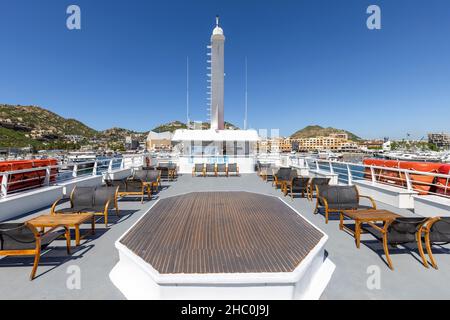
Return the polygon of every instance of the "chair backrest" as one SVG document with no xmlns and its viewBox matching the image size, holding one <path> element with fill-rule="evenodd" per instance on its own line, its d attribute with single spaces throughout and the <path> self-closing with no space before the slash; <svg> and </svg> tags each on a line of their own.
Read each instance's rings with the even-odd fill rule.
<svg viewBox="0 0 450 320">
<path fill-rule="evenodd" d="M 151 172 L 151 170 L 136 170 L 133 175 L 132 178 L 133 179 L 143 181 L 145 181 L 147 177 L 148 172 Z"/>
<path fill-rule="evenodd" d="M 334 205 L 357 208 L 359 203 L 359 195 L 356 186 L 351 186 L 329 185 L 316 185 L 318 192 L 319 198 L 319 202 L 322 206 L 324 204 L 321 198 L 326 198 L 327 202 L 330 207 L 334 207 Z"/>
<path fill-rule="evenodd" d="M 387 238 L 389 243 L 399 243 L 397 244 L 412 242 L 416 242 L 416 233 L 421 225 L 427 221 L 427 218 L 405 217 L 400 217 L 402 218 L 397 218 L 389 224 L 387 231 Z"/>
<path fill-rule="evenodd" d="M 228 172 L 235 172 L 236 174 L 237 170 L 238 172 L 237 165 L 236 163 L 231 163 L 229 164 L 228 165 Z"/>
<path fill-rule="evenodd" d="M 215 164 L 211 164 L 209 163 L 207 164 L 206 165 L 206 171 L 209 172 L 215 172 Z"/>
<path fill-rule="evenodd" d="M 317 177 L 315 177 L 311 179 L 311 186 L 312 186 L 314 190 L 316 186 L 327 185 L 329 185 L 331 178 Z"/>
<path fill-rule="evenodd" d="M 148 171 L 147 173 L 146 180 L 144 181 L 149 182 L 155 182 L 159 179 L 161 175 L 161 171 L 155 170 L 151 171 Z"/>
<path fill-rule="evenodd" d="M 225 172 L 226 172 L 226 164 L 217 164 L 217 171 L 222 173 Z"/>
<path fill-rule="evenodd" d="M 283 180 L 287 180 L 291 177 L 292 169 L 290 168 L 285 167 L 281 167 L 276 174 L 277 178 Z"/>
<path fill-rule="evenodd" d="M 438 242 L 439 243 L 446 243 L 450 242 L 450 217 L 441 217 L 439 220 L 434 223 L 433 224 L 430 229 L 430 241 L 434 243 Z"/>
<path fill-rule="evenodd" d="M 195 172 L 202 172 L 204 168 L 204 164 L 197 164 L 199 163 L 195 164 L 194 168 Z"/>
<path fill-rule="evenodd" d="M 95 189 L 94 198 L 94 206 L 97 207 L 104 207 L 108 201 L 110 201 L 110 205 L 114 198 L 115 198 L 118 187 L 117 187 L 100 186 Z"/>
<path fill-rule="evenodd" d="M 292 169 L 289 178 L 290 176 L 290 180 L 294 179 L 294 178 L 298 177 L 298 173 L 296 169 Z"/>
<path fill-rule="evenodd" d="M 73 207 L 84 207 L 88 208 L 92 207 L 94 199 L 94 197 L 95 187 L 82 187 L 76 186 L 72 192 L 71 195 L 71 202 Z"/>
<path fill-rule="evenodd" d="M 310 180 L 310 178 L 308 177 L 296 176 L 298 177 L 294 177 L 292 181 L 293 181 L 293 187 L 296 188 L 305 188 L 307 187 Z"/>
<path fill-rule="evenodd" d="M 0 250 L 30 250 L 36 248 L 36 238 L 35 234 L 31 228 L 25 223 L 0 223 Z"/>
</svg>

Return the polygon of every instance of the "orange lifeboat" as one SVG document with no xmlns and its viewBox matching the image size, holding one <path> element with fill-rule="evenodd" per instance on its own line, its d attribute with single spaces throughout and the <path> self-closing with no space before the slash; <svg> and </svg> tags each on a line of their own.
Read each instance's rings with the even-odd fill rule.
<svg viewBox="0 0 450 320">
<path fill-rule="evenodd" d="M 450 196 L 450 180 L 447 178 L 438 178 L 437 181 L 437 188 L 436 192 L 439 194 Z M 438 172 L 441 174 L 450 175 L 450 164 L 444 164 L 439 168 Z"/>
<path fill-rule="evenodd" d="M 57 165 L 57 159 L 46 159 L 44 160 L 24 160 L 6 161 L 0 162 L 0 172 L 12 171 L 16 171 L 29 169 L 36 168 L 44 168 L 40 170 L 29 172 L 11 174 L 8 178 L 8 192 L 29 189 L 39 187 L 43 185 L 45 179 L 46 173 L 46 167 L 51 166 Z M 50 182 L 56 181 L 56 176 L 58 171 L 56 168 L 52 168 L 50 174 Z M 3 177 L 0 177 L 0 182 L 2 181 Z"/>
<path fill-rule="evenodd" d="M 363 161 L 365 165 L 371 165 L 380 167 L 404 169 L 412 171 L 434 173 L 441 173 L 442 163 L 431 163 L 407 161 L 384 160 L 376 159 L 367 159 Z M 429 176 L 418 173 L 419 174 L 410 174 L 411 183 L 414 190 L 418 191 L 420 195 L 425 195 L 431 192 L 436 192 L 436 188 L 432 185 L 437 183 L 435 176 Z M 378 181 L 405 187 L 406 185 L 406 177 L 400 172 L 389 170 L 375 169 L 375 173 L 378 178 Z M 450 192 L 450 188 L 448 186 L 448 181 L 440 181 L 443 187 L 437 189 L 442 191 L 441 193 Z M 366 168 L 366 179 L 371 178 L 370 169 Z M 448 174 L 448 172 L 449 167 L 446 174 Z"/>
</svg>

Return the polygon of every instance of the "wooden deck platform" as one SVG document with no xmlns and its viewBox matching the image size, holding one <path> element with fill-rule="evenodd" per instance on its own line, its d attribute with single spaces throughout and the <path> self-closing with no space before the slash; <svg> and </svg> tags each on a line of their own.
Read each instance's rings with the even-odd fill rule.
<svg viewBox="0 0 450 320">
<path fill-rule="evenodd" d="M 246 192 L 200 192 L 182 195 L 160 200 L 122 239 L 121 243 L 143 259 L 161 274 L 241 273 L 292 272 L 318 243 L 324 235 L 278 198 Z"/>
</svg>

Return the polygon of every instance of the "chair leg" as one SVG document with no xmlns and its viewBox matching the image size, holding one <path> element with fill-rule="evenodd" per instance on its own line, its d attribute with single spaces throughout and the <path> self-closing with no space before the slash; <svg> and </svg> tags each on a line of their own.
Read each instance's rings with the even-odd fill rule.
<svg viewBox="0 0 450 320">
<path fill-rule="evenodd" d="M 427 253 L 430 258 L 433 268 L 438 269 L 438 267 L 436 261 L 433 256 L 432 251 L 429 235 L 428 231 L 425 235 L 425 240 Z"/>
<path fill-rule="evenodd" d="M 418 248 L 419 253 L 421 257 L 423 263 L 426 268 L 429 268 L 429 266 L 424 253 L 422 241 L 422 229 L 420 229 L 416 234 L 416 236 Z"/>
<path fill-rule="evenodd" d="M 40 259 L 40 250 L 38 250 L 35 255 L 33 267 L 30 276 L 30 280 L 33 280 L 35 277 L 37 270 Z"/>
<path fill-rule="evenodd" d="M 312 213 L 317 214 L 318 213 L 319 205 L 319 201 L 317 200 L 314 212 Z"/>
<path fill-rule="evenodd" d="M 70 254 L 71 252 L 71 242 L 70 229 L 68 228 L 66 228 L 65 231 L 66 244 L 67 250 L 67 254 Z"/>
<path fill-rule="evenodd" d="M 391 270 L 395 270 L 394 269 L 389 253 L 387 238 L 387 236 L 385 233 L 383 236 L 383 247 L 386 258 L 388 265 Z"/>
<path fill-rule="evenodd" d="M 118 202 L 116 198 L 115 201 L 115 205 L 116 215 L 119 216 L 120 214 L 119 207 L 118 206 Z"/>
<path fill-rule="evenodd" d="M 325 220 L 326 224 L 328 224 L 329 218 L 329 214 L 328 210 L 325 210 Z"/>
</svg>

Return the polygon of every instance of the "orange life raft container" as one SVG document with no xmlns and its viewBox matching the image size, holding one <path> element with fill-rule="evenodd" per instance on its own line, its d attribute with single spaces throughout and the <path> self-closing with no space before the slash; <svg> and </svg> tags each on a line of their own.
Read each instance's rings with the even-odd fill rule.
<svg viewBox="0 0 450 320">
<path fill-rule="evenodd" d="M 441 163 L 429 163 L 423 162 L 403 161 L 372 159 L 367 159 L 362 162 L 366 165 L 381 167 L 403 169 L 413 171 L 433 173 L 441 173 L 441 169 L 444 165 Z M 433 176 L 429 176 L 418 173 L 418 174 L 411 173 L 410 177 L 413 189 L 419 192 L 420 195 L 426 195 L 432 192 L 437 192 L 446 188 L 448 188 L 448 182 L 441 181 L 443 187 L 439 188 L 432 185 L 438 183 L 438 179 Z M 381 169 L 374 169 L 378 181 L 405 187 L 406 185 L 406 179 L 401 172 L 392 171 L 388 169 L 385 170 Z M 371 173 L 369 168 L 365 168 L 365 179 L 371 179 Z"/>
<path fill-rule="evenodd" d="M 45 180 L 46 172 L 46 167 L 57 165 L 57 159 L 46 159 L 44 160 L 24 160 L 4 161 L 0 162 L 0 172 L 15 171 L 36 168 L 43 168 L 42 170 L 20 173 L 15 173 L 8 176 L 8 192 L 11 192 L 21 190 L 30 189 L 42 186 Z M 50 174 L 50 182 L 56 181 L 57 169 L 52 167 Z M 3 176 L 0 179 L 0 183 L 3 180 Z"/>
</svg>

